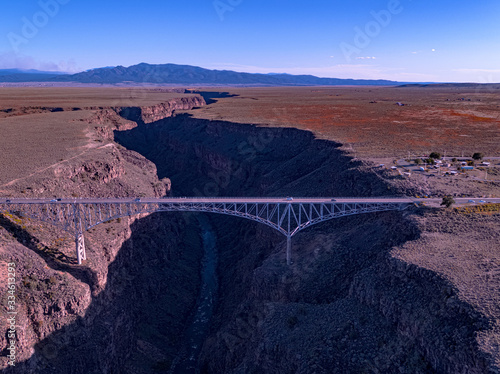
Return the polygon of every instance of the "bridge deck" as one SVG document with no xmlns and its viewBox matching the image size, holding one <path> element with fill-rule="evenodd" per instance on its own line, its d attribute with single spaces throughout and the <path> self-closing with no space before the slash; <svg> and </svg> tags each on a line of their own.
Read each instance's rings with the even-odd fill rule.
<svg viewBox="0 0 500 374">
<path fill-rule="evenodd" d="M 198 197 L 140 198 L 79 198 L 43 199 L 0 198 L 0 212 L 5 211 L 50 223 L 74 234 L 78 263 L 86 259 L 85 245 L 83 235 L 85 231 L 101 223 L 122 217 L 146 213 L 177 211 L 193 211 L 225 214 L 253 220 L 266 225 L 278 231 L 287 237 L 287 262 L 290 263 L 291 239 L 297 232 L 318 223 L 332 219 L 350 215 L 395 210 L 402 210 L 413 204 L 424 202 L 431 205 L 439 205 L 442 200 L 438 198 L 380 197 L 371 198 L 361 197 L 221 197 L 214 198 Z M 457 205 L 470 203 L 495 202 L 499 199 L 487 199 L 455 198 Z"/>
<path fill-rule="evenodd" d="M 193 203 L 292 203 L 331 203 L 332 201 L 338 203 L 417 203 L 421 202 L 434 203 L 440 203 L 442 198 L 424 198 L 402 197 L 300 197 L 294 197 L 290 200 L 285 197 L 216 197 L 212 198 L 202 197 L 187 197 L 143 198 L 68 198 L 56 199 L 45 198 L 37 199 L 15 198 L 0 198 L 0 204 L 9 203 L 25 204 L 54 203 L 64 204 L 95 203 L 135 203 L 139 202 L 146 203 L 180 203 L 184 202 Z M 479 198 L 454 198 L 457 204 L 462 204 L 467 203 L 472 199 L 476 204 L 481 199 L 487 202 L 496 202 L 500 203 L 500 198 Z"/>
</svg>

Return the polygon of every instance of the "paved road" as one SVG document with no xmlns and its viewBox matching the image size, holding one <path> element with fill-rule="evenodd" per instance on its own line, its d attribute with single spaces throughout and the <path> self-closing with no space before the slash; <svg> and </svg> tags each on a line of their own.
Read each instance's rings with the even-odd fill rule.
<svg viewBox="0 0 500 374">
<path fill-rule="evenodd" d="M 197 197 L 171 197 L 169 198 L 97 198 L 45 199 L 0 198 L 0 204 L 11 203 L 37 204 L 40 203 L 65 204 L 72 203 L 285 203 L 355 203 L 417 203 L 422 202 L 433 205 L 435 204 L 439 205 L 443 199 L 439 198 L 412 198 L 404 197 L 400 198 L 394 197 L 381 198 L 351 197 L 299 197 L 295 198 L 287 197 L 263 198 L 255 197 L 219 197 L 215 198 Z M 472 198 L 454 198 L 456 205 L 471 204 L 480 204 L 484 202 L 493 203 L 493 202 L 500 203 L 500 198 L 486 198 L 474 197 Z"/>
</svg>

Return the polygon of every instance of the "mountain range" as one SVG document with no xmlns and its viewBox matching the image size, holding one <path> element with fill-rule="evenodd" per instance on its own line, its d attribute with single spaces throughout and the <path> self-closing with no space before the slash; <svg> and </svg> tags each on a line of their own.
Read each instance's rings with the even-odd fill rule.
<svg viewBox="0 0 500 374">
<path fill-rule="evenodd" d="M 387 80 L 346 79 L 332 78 L 322 78 L 311 75 L 295 75 L 275 73 L 269 74 L 259 74 L 238 72 L 227 70 L 212 70 L 190 65 L 164 64 L 154 64 L 142 63 L 128 67 L 120 66 L 113 67 L 97 68 L 74 74 L 69 74 L 31 70 L 6 69 L 0 71 L 0 82 L 66 82 L 104 84 L 116 84 L 120 83 L 139 84 L 181 84 L 232 85 L 279 86 L 350 85 L 396 85 L 405 83 Z"/>
</svg>

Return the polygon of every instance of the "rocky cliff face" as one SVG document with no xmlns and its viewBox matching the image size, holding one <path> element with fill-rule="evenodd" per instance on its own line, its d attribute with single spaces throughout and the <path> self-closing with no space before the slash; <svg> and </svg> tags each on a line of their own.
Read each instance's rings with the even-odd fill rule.
<svg viewBox="0 0 500 374">
<path fill-rule="evenodd" d="M 195 107 L 200 107 L 205 105 L 204 98 L 197 96 L 187 98 L 183 98 L 175 100 L 153 106 L 142 108 L 142 116 L 141 118 L 144 123 L 150 123 L 161 120 L 165 118 L 170 117 L 175 110 L 187 110 L 192 109 Z"/>
<path fill-rule="evenodd" d="M 82 265 L 75 265 L 74 240 L 56 228 L 14 215 L 0 215 L 0 264 L 7 275 L 7 264 L 16 263 L 17 306 L 16 366 L 8 369 L 6 360 L 1 361 L 2 369 L 15 373 L 57 373 L 78 372 L 92 373 L 115 372 L 120 362 L 120 372 L 151 372 L 151 365 L 168 366 L 175 355 L 186 319 L 196 300 L 199 284 L 197 271 L 201 256 L 201 246 L 196 228 L 188 216 L 172 214 L 168 219 L 158 216 L 124 218 L 100 225 L 85 234 L 88 260 Z M 15 182 L 9 186 L 13 193 L 28 197 L 54 196 L 67 197 L 92 196 L 163 196 L 169 193 L 170 183 L 169 179 L 158 180 L 155 165 L 142 157 L 108 140 L 114 129 L 137 125 L 118 116 L 112 107 L 97 110 L 92 123 L 98 125 L 97 132 L 90 135 L 89 149 L 75 158 L 55 164 L 46 171 Z M 191 103 L 182 100 L 151 111 L 157 116 L 169 116 L 172 110 L 190 107 Z M 0 336 L 0 349 L 5 357 L 10 340 L 6 333 Z M 3 305 L 7 305 L 7 282 L 1 281 Z M 161 350 L 154 347 L 159 341 L 163 341 Z M 2 310 L 2 320 L 6 319 L 5 310 Z"/>
<path fill-rule="evenodd" d="M 228 217 L 213 217 L 212 222 L 218 230 L 220 302 L 200 359 L 200 367 L 203 373 L 331 373 L 373 372 L 378 373 L 476 373 L 495 372 L 493 361 L 476 339 L 477 332 L 490 329 L 490 322 L 480 311 L 458 295 L 456 285 L 437 273 L 393 257 L 390 250 L 416 241 L 427 228 L 413 220 L 414 212 L 386 213 L 338 219 L 319 225 L 293 238 L 294 265 L 286 267 L 284 256 L 284 238 L 266 227 Z M 310 133 L 289 129 L 260 129 L 254 126 L 191 119 L 185 116 L 179 116 L 117 134 L 120 143 L 143 154 L 157 165 L 160 176 L 169 175 L 175 192 L 185 195 L 220 196 L 242 195 L 255 196 L 313 195 L 318 196 L 367 196 L 394 195 L 398 188 L 373 175 L 360 164 L 343 155 L 334 143 L 316 140 Z M 177 157 L 165 157 L 168 151 Z"/>
<path fill-rule="evenodd" d="M 193 96 L 191 97 L 185 97 L 150 106 L 140 107 L 124 107 L 102 108 L 91 108 L 97 111 L 94 116 L 88 120 L 90 123 L 98 125 L 96 129 L 98 133 L 109 140 L 113 140 L 113 130 L 122 131 L 132 129 L 139 123 L 150 123 L 170 117 L 176 110 L 188 110 L 206 105 L 205 100 L 200 96 Z"/>
<path fill-rule="evenodd" d="M 289 128 L 259 128 L 255 126 L 204 120 L 195 120 L 186 115 L 181 115 L 130 130 L 116 133 L 116 140 L 125 147 L 137 151 L 156 164 L 160 176 L 168 176 L 173 182 L 174 188 L 179 188 L 184 194 L 208 196 L 237 195 L 267 196 L 277 193 L 285 195 L 350 196 L 368 196 L 393 195 L 391 188 L 380 179 L 367 171 L 360 162 L 353 161 L 337 149 L 337 143 L 315 139 L 311 133 Z M 165 157 L 168 151 L 174 157 Z"/>
<path fill-rule="evenodd" d="M 285 266 L 284 237 L 262 225 L 233 217 L 215 216 L 209 218 L 216 231 L 219 254 L 219 302 L 198 364 L 202 373 L 495 373 L 493 348 L 489 354 L 477 342 L 475 334 L 488 332 L 495 314 L 485 315 L 480 308 L 464 299 L 454 283 L 438 269 L 392 252 L 405 250 L 421 240 L 428 228 L 416 218 L 414 211 L 354 216 L 330 221 L 301 232 L 293 240 L 293 266 Z M 197 226 L 188 215 L 152 216 L 100 225 L 86 236 L 89 260 L 83 267 L 71 264 L 73 243 L 58 240 L 56 231 L 6 217 L 1 226 L 1 261 L 19 263 L 23 283 L 20 300 L 22 327 L 19 365 L 12 373 L 137 373 L 168 372 L 198 293 L 201 250 Z M 39 189 L 26 191 L 34 197 L 62 190 L 78 196 L 162 196 L 171 183 L 157 178 L 170 177 L 173 194 L 208 196 L 354 196 L 393 195 L 400 191 L 339 151 L 337 143 L 317 140 L 310 133 L 293 129 L 262 129 L 255 126 L 198 120 L 183 115 L 147 123 L 170 110 L 166 107 L 148 110 L 144 108 L 104 109 L 94 119 L 101 140 L 115 136 L 118 143 L 96 147 L 88 158 L 54 168 L 54 174 L 32 181 Z M 5 335 L 0 341 L 3 353 L 8 343 Z M 426 246 L 415 244 L 417 254 Z"/>
</svg>

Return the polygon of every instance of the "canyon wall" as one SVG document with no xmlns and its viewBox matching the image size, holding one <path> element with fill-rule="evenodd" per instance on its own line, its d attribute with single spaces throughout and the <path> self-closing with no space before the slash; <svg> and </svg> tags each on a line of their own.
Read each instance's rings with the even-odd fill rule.
<svg viewBox="0 0 500 374">
<path fill-rule="evenodd" d="M 348 373 L 361 372 L 400 373 L 476 373 L 495 372 L 490 356 L 480 349 L 475 339 L 476 333 L 490 328 L 489 322 L 479 311 L 459 298 L 453 284 L 436 273 L 394 258 L 391 251 L 419 238 L 423 228 L 414 219 L 414 211 L 370 214 L 330 221 L 302 232 L 293 239 L 293 266 L 286 267 L 284 255 L 284 237 L 261 225 L 232 217 L 215 216 L 210 219 L 218 231 L 220 298 L 210 333 L 199 361 L 203 373 Z M 260 128 L 256 126 L 195 119 L 182 115 L 116 134 L 116 140 L 126 147 L 137 151 L 156 164 L 160 177 L 169 175 L 175 195 L 224 196 L 380 196 L 416 192 L 411 190 L 402 190 L 371 173 L 364 165 L 345 156 L 335 143 L 315 139 L 310 133 L 293 129 Z"/>
<path fill-rule="evenodd" d="M 191 216 L 172 213 L 165 218 L 160 215 L 122 218 L 99 225 L 85 233 L 87 260 L 81 265 L 75 265 L 74 238 L 55 227 L 11 214 L 0 216 L 0 263 L 4 272 L 8 263 L 16 263 L 18 323 L 16 341 L 16 367 L 8 369 L 6 361 L 2 360 L 2 370 L 15 373 L 61 373 L 74 372 L 91 373 L 139 371 L 150 372 L 153 367 L 168 367 L 176 354 L 185 323 L 196 300 L 200 283 L 198 269 L 202 253 L 197 224 L 192 222 Z M 169 179 L 158 180 L 155 166 L 139 154 L 125 149 L 110 140 L 113 129 L 137 126 L 117 115 L 123 108 L 99 108 L 88 121 L 98 130 L 91 135 L 92 147 L 74 159 L 61 161 L 44 172 L 12 183 L 9 187 L 13 192 L 28 197 L 49 197 L 164 196 L 170 193 Z M 183 99 L 158 106 L 141 108 L 149 117 L 164 118 L 177 109 L 188 109 L 205 102 L 196 96 L 191 102 Z M 5 357 L 9 340 L 6 333 L 0 337 L 0 349 Z M 2 282 L 2 300 L 6 301 L 6 283 Z M 156 343 L 162 349 L 152 349 Z"/>
<path fill-rule="evenodd" d="M 217 233 L 219 300 L 199 361 L 201 373 L 494 373 L 493 360 L 477 345 L 476 334 L 490 329 L 490 321 L 471 305 L 463 301 L 452 283 L 438 273 L 396 258 L 391 252 L 421 239 L 424 228 L 415 217 L 418 213 L 411 210 L 346 217 L 311 227 L 293 238 L 292 266 L 285 265 L 284 237 L 266 226 L 239 218 L 213 215 L 207 216 Z M 42 226 L 39 232 L 9 219 L 2 226 L 1 261 L 21 263 L 20 273 L 27 291 L 22 295 L 23 330 L 20 365 L 12 373 L 138 373 L 167 372 L 175 356 L 200 287 L 199 270 L 202 253 L 198 228 L 191 215 L 168 213 L 100 225 L 86 236 L 89 260 L 82 267 L 70 263 L 72 243 L 54 246 L 58 233 Z M 339 144 L 317 139 L 309 132 L 283 128 L 275 129 L 242 124 L 194 119 L 187 114 L 167 117 L 171 107 L 145 108 L 101 108 L 93 121 L 102 140 L 115 139 L 85 160 L 66 165 L 37 183 L 38 190 L 28 190 L 34 196 L 61 190 L 80 196 L 161 196 L 168 193 L 178 196 L 388 196 L 414 192 L 386 182 L 362 164 L 339 151 Z M 3 336 L 1 346 L 4 353 L 8 341 Z M 47 249 L 38 249 L 39 240 Z"/>
</svg>

